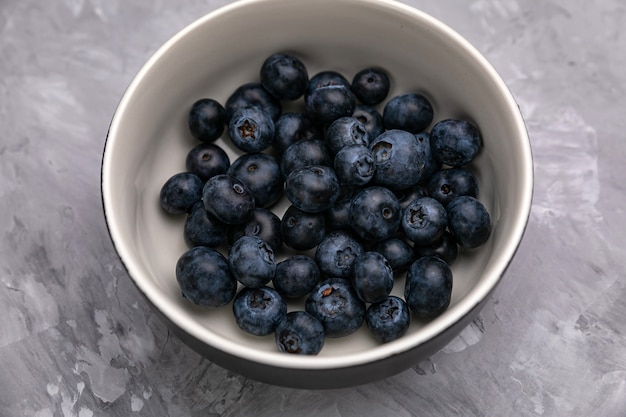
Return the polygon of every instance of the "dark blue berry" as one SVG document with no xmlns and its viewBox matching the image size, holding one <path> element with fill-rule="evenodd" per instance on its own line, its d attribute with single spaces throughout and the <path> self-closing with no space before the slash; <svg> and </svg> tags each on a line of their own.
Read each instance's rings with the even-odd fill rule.
<svg viewBox="0 0 626 417">
<path fill-rule="evenodd" d="M 238 87 L 228 98 L 225 104 L 226 116 L 226 124 L 229 124 L 232 117 L 235 112 L 243 108 L 248 108 L 257 107 L 262 109 L 276 122 L 282 113 L 282 106 L 280 100 L 273 96 L 258 83 L 247 83 Z"/>
<path fill-rule="evenodd" d="M 192 207 L 185 221 L 184 228 L 184 237 L 186 244 L 190 247 L 198 246 L 217 247 L 226 241 L 227 226 L 212 215 L 205 209 L 203 202 L 199 201 L 192 206 Z"/>
<path fill-rule="evenodd" d="M 397 196 L 401 206 L 403 212 L 409 204 L 415 199 L 420 197 L 429 196 L 428 191 L 426 185 L 418 184 L 402 190 L 395 191 L 396 196 Z"/>
<path fill-rule="evenodd" d="M 404 271 L 415 261 L 416 257 L 412 246 L 404 240 L 398 237 L 392 237 L 390 238 L 379 242 L 374 246 L 373 250 L 382 254 L 389 263 L 395 273 Z"/>
<path fill-rule="evenodd" d="M 311 93 L 319 88 L 334 85 L 340 85 L 349 89 L 351 88 L 350 82 L 341 74 L 335 71 L 329 70 L 325 70 L 317 73 L 309 79 L 309 82 L 304 97 L 306 102 L 308 97 Z"/>
<path fill-rule="evenodd" d="M 458 256 L 458 245 L 455 239 L 449 231 L 445 231 L 441 237 L 431 244 L 424 246 L 414 245 L 413 250 L 417 259 L 418 258 L 429 256 L 437 256 L 449 265 L 452 265 Z"/>
<path fill-rule="evenodd" d="M 278 251 L 282 245 L 282 241 L 280 229 L 280 218 L 271 211 L 265 208 L 256 208 L 250 220 L 242 224 L 231 226 L 228 234 L 229 242 L 231 245 L 242 236 L 254 236 L 259 238 L 268 243 L 274 252 Z"/>
<path fill-rule="evenodd" d="M 408 93 L 393 97 L 387 102 L 383 110 L 383 120 L 386 130 L 399 129 L 414 133 L 418 133 L 426 129 L 432 122 L 434 113 L 431 103 L 425 96 L 415 93 Z"/>
<path fill-rule="evenodd" d="M 379 302 L 371 304 L 366 311 L 366 324 L 374 337 L 381 343 L 387 343 L 402 337 L 408 330 L 410 323 L 410 311 L 405 301 L 398 297 L 390 295 L 390 296 Z"/>
<path fill-rule="evenodd" d="M 304 255 L 293 255 L 277 264 L 275 275 L 272 282 L 275 289 L 283 296 L 287 298 L 298 298 L 309 294 L 322 277 L 319 268 L 316 263 L 311 257 Z"/>
<path fill-rule="evenodd" d="M 379 68 L 367 68 L 358 72 L 354 77 L 351 86 L 353 92 L 358 100 L 363 104 L 372 106 L 381 103 L 388 95 L 390 88 L 390 81 L 386 72 Z"/>
<path fill-rule="evenodd" d="M 315 89 L 306 99 L 306 109 L 307 113 L 315 123 L 326 129 L 331 123 L 340 118 L 351 116 L 356 106 L 356 98 L 349 88 L 342 85 L 331 85 Z"/>
<path fill-rule="evenodd" d="M 437 171 L 430 178 L 428 183 L 429 195 L 437 200 L 445 206 L 456 197 L 464 195 L 468 195 L 476 198 L 478 193 L 478 188 L 476 180 L 471 171 L 463 168 L 450 168 Z"/>
<path fill-rule="evenodd" d="M 325 141 L 321 140 L 302 140 L 291 145 L 282 153 L 280 161 L 280 169 L 284 179 L 294 170 L 313 165 L 333 166 L 333 159 L 329 149 Z"/>
<path fill-rule="evenodd" d="M 260 81 L 264 88 L 272 95 L 282 100 L 293 100 L 297 99 L 303 95 L 308 85 L 308 74 L 307 69 L 303 62 L 295 56 L 284 53 L 276 53 L 269 56 L 262 65 L 260 71 Z"/>
<path fill-rule="evenodd" d="M 420 148 L 423 150 L 424 156 L 424 166 L 422 174 L 422 179 L 427 179 L 433 174 L 437 171 L 441 169 L 442 165 L 439 161 L 435 158 L 431 148 L 430 141 L 430 132 L 421 132 L 416 134 L 415 135 L 416 139 Z"/>
<path fill-rule="evenodd" d="M 271 247 L 268 243 L 255 236 L 243 236 L 232 244 L 228 254 L 228 261 L 231 271 L 237 280 L 246 287 L 254 288 L 258 288 L 266 284 L 272 280 L 274 276 L 276 268 L 274 253 Z"/>
<path fill-rule="evenodd" d="M 281 115 L 275 124 L 275 136 L 273 146 L 279 154 L 285 151 L 291 145 L 302 140 L 319 140 L 323 139 L 323 135 L 311 119 L 306 113 L 288 112 Z"/>
<path fill-rule="evenodd" d="M 204 98 L 193 103 L 189 112 L 188 121 L 189 130 L 192 136 L 203 142 L 211 142 L 217 140 L 222 134 L 225 128 L 227 119 L 224 107 L 214 99 Z"/>
<path fill-rule="evenodd" d="M 358 144 L 354 144 L 343 147 L 335 156 L 334 161 L 334 169 L 339 181 L 342 186 L 364 186 L 373 179 L 376 167 L 372 154 L 368 147 Z"/>
<path fill-rule="evenodd" d="M 202 190 L 205 183 L 196 175 L 189 172 L 183 172 L 172 175 L 162 186 L 159 197 L 161 207 L 165 211 L 171 214 L 182 214 L 188 212 L 194 204 L 202 199 Z"/>
<path fill-rule="evenodd" d="M 453 200 L 446 206 L 448 218 L 448 226 L 450 231 L 460 246 L 466 248 L 475 248 L 485 243 L 489 238 L 491 231 L 490 215 L 484 205 L 479 200 L 474 197 L 468 196 L 459 196 Z"/>
<path fill-rule="evenodd" d="M 326 234 L 324 238 L 317 247 L 315 255 L 315 259 L 323 275 L 327 277 L 349 278 L 351 276 L 353 264 L 356 258 L 364 252 L 363 246 L 359 241 L 355 239 L 351 233 L 345 230 L 336 230 Z"/>
<path fill-rule="evenodd" d="M 201 180 L 205 182 L 213 176 L 226 173 L 230 165 L 230 160 L 226 152 L 220 147 L 211 143 L 203 143 L 196 146 L 189 151 L 186 157 L 186 167 L 187 171 L 196 174 Z"/>
<path fill-rule="evenodd" d="M 351 222 L 349 216 L 349 211 L 352 199 L 361 189 L 360 187 L 354 187 L 342 186 L 340 189 L 339 196 L 333 206 L 325 211 L 327 229 L 332 230 L 344 229 L 348 230 L 351 229 Z"/>
<path fill-rule="evenodd" d="M 324 237 L 326 232 L 325 217 L 322 212 L 314 213 L 305 212 L 292 205 L 285 211 L 282 219 L 280 228 L 283 241 L 286 245 L 296 250 L 306 250 L 311 249 L 318 245 Z"/>
<path fill-rule="evenodd" d="M 370 141 L 368 133 L 364 125 L 359 122 L 356 118 L 350 116 L 348 117 L 341 117 L 331 123 L 326 132 L 326 138 L 329 148 L 333 155 L 337 153 L 345 146 L 356 144 L 364 146 L 368 146 Z"/>
<path fill-rule="evenodd" d="M 227 224 L 241 224 L 251 219 L 255 208 L 255 203 L 254 196 L 248 187 L 240 180 L 227 174 L 221 174 L 210 178 L 204 185 L 202 192 L 202 198 L 206 210 L 221 221 Z"/>
<path fill-rule="evenodd" d="M 198 246 L 185 251 L 177 261 L 175 275 L 184 297 L 193 303 L 204 307 L 215 308 L 223 306 L 229 303 L 235 295 L 237 287 L 237 282 L 231 273 L 227 262 L 223 255 L 217 251 L 208 247 Z"/>
<path fill-rule="evenodd" d="M 280 352 L 304 355 L 317 355 L 323 348 L 325 339 L 324 328 L 321 322 L 312 315 L 304 311 L 293 311 L 288 313 L 284 319 L 280 322 L 275 331 L 275 339 L 277 347 Z"/>
<path fill-rule="evenodd" d="M 369 147 L 372 152 L 376 166 L 376 170 L 373 182 L 394 190 L 401 190 L 417 184 L 423 178 L 423 171 L 425 164 L 425 156 L 423 147 L 419 145 L 414 135 L 404 130 L 387 130 L 370 143 Z"/>
<path fill-rule="evenodd" d="M 339 193 L 339 182 L 333 169 L 329 167 L 318 165 L 312 165 L 292 171 L 286 178 L 285 189 L 285 195 L 293 205 L 303 211 L 314 213 L 326 210 L 332 206 L 338 197 Z"/>
<path fill-rule="evenodd" d="M 406 279 L 404 297 L 410 310 L 418 317 L 423 318 L 433 318 L 443 313 L 450 304 L 452 291 L 453 279 L 452 273 L 448 265 L 444 261 L 437 257 L 432 256 L 418 259 L 409 268 Z"/>
<path fill-rule="evenodd" d="M 372 186 L 364 189 L 355 196 L 352 201 L 349 214 L 353 231 L 365 241 L 375 242 L 386 239 L 392 236 L 398 229 L 400 225 L 402 212 L 398 201 L 395 195 L 387 188 L 376 186 Z"/>
<path fill-rule="evenodd" d="M 387 260 L 380 252 L 373 251 L 363 253 L 355 259 L 353 266 L 352 284 L 357 294 L 362 301 L 368 303 L 372 303 L 382 301 L 390 294 L 394 284 L 394 276 L 392 267 Z"/>
<path fill-rule="evenodd" d="M 265 286 L 257 288 L 252 288 L 244 287 L 235 296 L 233 302 L 233 312 L 236 322 L 240 329 L 248 333 L 258 336 L 263 336 L 271 334 L 275 331 L 280 322 L 284 319 L 287 313 L 287 304 L 277 291 L 272 288 Z"/>
<path fill-rule="evenodd" d="M 271 206 L 279 200 L 283 196 L 284 181 L 281 175 L 279 164 L 272 155 L 264 153 L 249 153 L 241 156 L 234 161 L 228 170 L 227 173 L 243 182 L 250 190 L 254 196 L 256 207 L 266 208 Z"/>
<path fill-rule="evenodd" d="M 234 145 L 242 151 L 251 153 L 263 151 L 271 145 L 274 139 L 274 124 L 269 114 L 262 109 L 257 107 L 238 109 L 232 116 L 229 125 L 229 135 Z"/>
<path fill-rule="evenodd" d="M 362 326 L 365 316 L 365 304 L 359 298 L 348 280 L 339 278 L 330 278 L 321 282 L 315 287 L 307 298 L 305 304 L 305 310 L 319 320 L 323 326 L 326 337 L 334 338 L 346 336 L 355 332 Z"/>
<path fill-rule="evenodd" d="M 365 128 L 368 133 L 370 142 L 384 132 L 384 126 L 382 116 L 375 108 L 361 104 L 357 104 L 352 114 L 352 117 L 357 119 Z"/>
<path fill-rule="evenodd" d="M 432 128 L 430 134 L 430 142 L 434 157 L 442 163 L 451 167 L 460 167 L 470 163 L 482 148 L 482 138 L 477 128 L 466 120 L 447 119 L 437 122 Z"/>
<path fill-rule="evenodd" d="M 431 244 L 441 237 L 446 229 L 448 222 L 447 214 L 445 209 L 441 203 L 431 197 L 419 197 L 411 202 L 406 208 L 403 213 L 401 224 L 407 238 L 417 245 L 427 245 Z"/>
</svg>

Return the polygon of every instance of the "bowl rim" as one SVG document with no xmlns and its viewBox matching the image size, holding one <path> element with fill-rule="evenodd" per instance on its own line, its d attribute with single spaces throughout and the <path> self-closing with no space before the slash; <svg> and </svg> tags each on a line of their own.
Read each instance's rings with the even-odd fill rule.
<svg viewBox="0 0 626 417">
<path fill-rule="evenodd" d="M 171 37 L 153 53 L 133 78 L 123 94 L 111 119 L 104 146 L 101 167 L 101 197 L 106 225 L 115 250 L 129 277 L 154 308 L 156 308 L 181 330 L 212 347 L 233 356 L 278 368 L 319 370 L 356 367 L 404 353 L 426 343 L 453 326 L 486 301 L 500 281 L 518 249 L 526 229 L 530 215 L 534 185 L 533 160 L 527 129 L 520 110 L 510 90 L 497 72 L 482 54 L 466 39 L 440 20 L 416 8 L 394 0 L 357 0 L 361 4 L 365 3 L 382 10 L 392 9 L 419 21 L 442 34 L 468 54 L 482 68 L 505 101 L 509 112 L 515 119 L 515 137 L 521 138 L 524 143 L 521 156 L 523 169 L 523 188 L 519 190 L 521 197 L 520 215 L 514 222 L 511 235 L 504 248 L 500 248 L 502 255 L 495 261 L 491 274 L 483 276 L 461 300 L 416 333 L 362 352 L 336 356 L 323 356 L 287 355 L 283 353 L 260 351 L 240 344 L 216 334 L 181 314 L 180 307 L 155 288 L 149 279 L 144 279 L 122 236 L 122 231 L 118 229 L 117 213 L 108 205 L 112 191 L 109 176 L 114 162 L 107 150 L 113 146 L 119 127 L 119 122 L 128 107 L 131 98 L 141 84 L 144 77 L 164 55 L 189 33 L 219 17 L 240 8 L 264 3 L 268 0 L 239 0 L 216 9 L 193 21 Z"/>
</svg>

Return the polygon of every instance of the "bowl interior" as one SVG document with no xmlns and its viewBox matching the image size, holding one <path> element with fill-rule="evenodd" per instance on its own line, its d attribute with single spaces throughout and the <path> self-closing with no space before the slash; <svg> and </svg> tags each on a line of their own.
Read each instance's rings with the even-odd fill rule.
<svg viewBox="0 0 626 417">
<path fill-rule="evenodd" d="M 113 242 L 132 279 L 155 306 L 181 328 L 210 345 L 235 355 L 277 366 L 303 368 L 341 367 L 378 360 L 423 343 L 447 328 L 484 299 L 496 285 L 514 253 L 521 238 L 529 212 L 532 183 L 532 166 L 528 139 L 517 106 L 497 74 L 469 44 L 444 25 L 418 11 L 393 2 L 353 0 L 311 2 L 283 0 L 238 2 L 201 18 L 171 39 L 147 62 L 127 90 L 112 121 L 103 159 L 103 197 L 105 212 Z M 415 91 L 427 95 L 433 103 L 436 121 L 449 117 L 466 118 L 477 124 L 484 137 L 484 149 L 470 167 L 478 178 L 481 199 L 491 214 L 493 230 L 489 243 L 477 249 L 463 252 L 453 267 L 454 282 L 451 306 L 443 315 L 427 323 L 414 320 L 406 337 L 383 346 L 376 343 L 365 328 L 347 338 L 329 339 L 319 357 L 298 357 L 277 353 L 272 337 L 249 336 L 237 328 L 229 306 L 214 311 L 195 307 L 182 298 L 173 273 L 177 259 L 187 249 L 182 234 L 184 218 L 166 215 L 158 205 L 160 187 L 171 175 L 185 170 L 185 155 L 198 142 L 190 136 L 186 124 L 189 107 L 198 98 L 211 97 L 223 103 L 234 88 L 246 82 L 257 81 L 259 68 L 266 56 L 278 51 L 290 51 L 302 59 L 311 75 L 322 70 L 337 70 L 350 79 L 359 70 L 368 66 L 382 66 L 392 75 L 392 95 Z M 233 161 L 240 153 L 230 144 L 226 133 L 217 143 L 225 148 Z M 287 206 L 286 199 L 273 209 L 280 217 Z M 285 105 L 285 109 L 302 110 L 301 100 Z M 402 295 L 403 283 L 399 279 L 393 293 Z M 290 310 L 301 308 L 302 303 L 290 303 Z"/>
</svg>

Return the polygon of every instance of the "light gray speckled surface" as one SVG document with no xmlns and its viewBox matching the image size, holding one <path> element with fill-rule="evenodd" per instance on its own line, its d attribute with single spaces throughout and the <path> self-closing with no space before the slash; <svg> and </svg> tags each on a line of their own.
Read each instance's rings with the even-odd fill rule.
<svg viewBox="0 0 626 417">
<path fill-rule="evenodd" d="M 101 154 L 108 125 L 117 103 L 134 74 L 157 47 L 185 25 L 228 1 L 0 0 L 0 306 L 0 416 L 125 416 L 514 416 L 626 416 L 626 313 L 624 183 L 626 112 L 626 4 L 621 0 L 584 1 L 580 0 L 474 0 L 404 1 L 438 17 L 470 40 L 495 66 L 512 90 L 527 121 L 535 157 L 536 183 L 533 211 L 526 236 L 504 280 L 478 319 L 447 347 L 413 369 L 381 382 L 351 389 L 323 392 L 290 390 L 254 382 L 222 370 L 181 344 L 155 317 L 128 278 L 113 249 L 102 214 L 99 183 Z"/>
</svg>

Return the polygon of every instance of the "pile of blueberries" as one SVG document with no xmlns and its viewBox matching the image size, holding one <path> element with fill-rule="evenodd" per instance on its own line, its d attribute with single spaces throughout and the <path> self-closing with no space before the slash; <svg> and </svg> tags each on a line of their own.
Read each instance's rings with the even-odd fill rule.
<svg viewBox="0 0 626 417">
<path fill-rule="evenodd" d="M 368 68 L 358 72 L 350 81 L 337 71 L 322 71 L 310 78 L 303 62 L 293 54 L 277 53 L 266 58 L 260 70 L 260 81 L 240 85 L 223 104 L 207 97 L 194 102 L 189 111 L 189 131 L 199 142 L 186 156 L 186 171 L 172 175 L 160 189 L 160 206 L 169 214 L 186 216 L 183 234 L 189 248 L 177 261 L 175 274 L 184 298 L 197 305 L 215 309 L 231 303 L 235 321 L 243 331 L 256 335 L 274 335 L 279 351 L 300 354 L 318 354 L 327 338 L 343 337 L 357 331 L 364 323 L 382 344 L 399 338 L 407 331 L 411 317 L 428 319 L 438 316 L 449 306 L 453 282 L 450 266 L 456 259 L 460 248 L 474 248 L 485 243 L 491 232 L 490 214 L 478 199 L 477 181 L 467 166 L 484 146 L 479 130 L 467 120 L 447 119 L 433 123 L 434 109 L 426 96 L 412 92 L 389 98 L 390 78 L 384 69 Z M 241 154 L 231 163 L 225 151 L 214 142 L 225 133 Z M 395 279 L 406 272 L 404 298 L 391 295 Z M 303 111 L 283 112 L 283 103 L 303 98 Z M 283 196 L 291 203 L 281 218 L 271 210 Z M 304 310 L 288 312 L 287 299 L 303 299 Z M 278 263 L 276 256 L 282 251 L 288 255 Z"/>
</svg>

